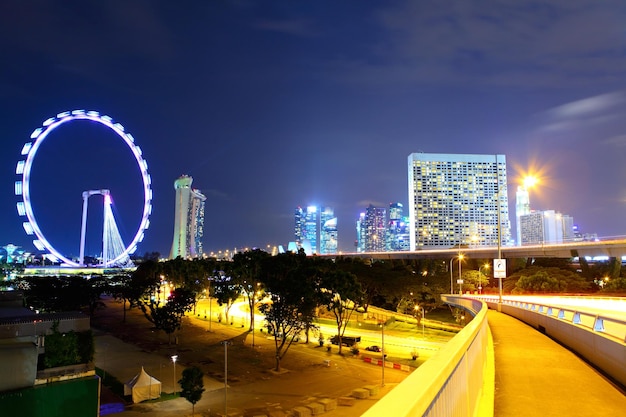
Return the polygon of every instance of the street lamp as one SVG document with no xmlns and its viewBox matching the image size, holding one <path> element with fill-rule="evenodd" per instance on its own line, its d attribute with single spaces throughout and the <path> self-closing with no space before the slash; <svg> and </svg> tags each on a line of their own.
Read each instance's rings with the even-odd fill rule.
<svg viewBox="0 0 626 417">
<path fill-rule="evenodd" d="M 416 312 L 415 314 L 417 315 L 419 309 L 420 311 L 421 309 L 421 317 L 420 321 L 422 325 L 422 334 L 423 338 L 425 338 L 425 334 L 424 323 L 425 312 L 423 308 L 418 305 L 415 305 L 414 308 Z"/>
<path fill-rule="evenodd" d="M 228 366 L 228 361 L 227 348 L 231 343 L 230 341 L 226 340 L 225 340 L 220 343 L 224 345 L 225 351 L 225 359 L 224 386 L 224 416 L 228 415 L 227 410 L 227 388 Z"/>
<path fill-rule="evenodd" d="M 260 294 L 260 291 L 254 291 L 251 306 L 252 309 L 251 318 L 252 342 L 252 346 L 254 349 L 255 345 L 255 308 L 257 301 L 257 296 L 261 295 Z M 256 286 L 259 287 L 260 283 L 257 283 Z"/>
<path fill-rule="evenodd" d="M 462 275 L 461 266 L 461 262 L 464 258 L 464 256 L 463 254 L 459 254 L 458 258 L 459 266 L 459 276 L 458 280 L 459 284 L 459 294 L 462 295 L 462 287 L 463 281 L 461 277 Z"/>
<path fill-rule="evenodd" d="M 383 321 L 379 324 L 381 324 L 381 339 L 382 359 L 382 375 L 381 386 L 384 387 L 385 385 L 385 358 L 386 356 L 384 338 L 384 330 L 385 322 Z"/>
<path fill-rule="evenodd" d="M 173 374 L 174 390 L 174 394 L 175 396 L 177 391 L 176 386 L 176 363 L 178 356 L 176 355 L 171 356 L 171 357 L 173 364 Z"/>
<path fill-rule="evenodd" d="M 450 261 L 450 294 L 452 294 L 454 293 L 453 288 L 453 263 L 454 259 L 453 257 Z"/>
<path fill-rule="evenodd" d="M 482 268 L 484 268 L 488 270 L 490 267 L 489 263 L 486 263 L 480 267 L 479 270 L 479 288 L 478 286 L 479 294 L 483 293 L 482 292 Z"/>
<path fill-rule="evenodd" d="M 450 294 L 454 294 L 454 290 L 453 284 L 454 286 L 453 279 L 453 262 L 455 258 L 450 259 Z M 461 262 L 464 258 L 464 255 L 460 252 L 457 257 L 458 258 L 459 266 L 459 280 L 461 280 Z"/>
</svg>

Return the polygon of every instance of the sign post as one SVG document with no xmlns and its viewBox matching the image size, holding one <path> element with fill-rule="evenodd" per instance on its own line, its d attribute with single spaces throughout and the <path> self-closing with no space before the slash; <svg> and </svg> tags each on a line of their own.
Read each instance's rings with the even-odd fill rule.
<svg viewBox="0 0 626 417">
<path fill-rule="evenodd" d="M 506 259 L 494 259 L 493 266 L 494 274 L 494 278 L 498 278 L 499 282 L 499 294 L 498 311 L 500 311 L 502 302 L 502 279 L 506 277 Z"/>
</svg>

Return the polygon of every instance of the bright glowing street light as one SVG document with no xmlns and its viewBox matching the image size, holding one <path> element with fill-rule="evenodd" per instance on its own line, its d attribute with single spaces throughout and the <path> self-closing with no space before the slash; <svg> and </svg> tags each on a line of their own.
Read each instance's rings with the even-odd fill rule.
<svg viewBox="0 0 626 417">
<path fill-rule="evenodd" d="M 173 364 L 173 368 L 174 372 L 173 373 L 174 391 L 174 395 L 176 395 L 177 390 L 176 383 L 176 363 L 178 356 L 176 355 L 171 356 L 171 357 Z"/>
<path fill-rule="evenodd" d="M 528 190 L 528 189 L 533 187 L 534 186 L 538 183 L 538 178 L 533 176 L 527 176 L 523 179 L 522 183 L 524 187 Z"/>
</svg>

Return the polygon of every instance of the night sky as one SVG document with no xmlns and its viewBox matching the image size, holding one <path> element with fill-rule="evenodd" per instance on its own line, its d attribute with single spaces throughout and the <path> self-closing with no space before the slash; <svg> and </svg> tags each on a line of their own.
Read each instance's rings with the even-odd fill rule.
<svg viewBox="0 0 626 417">
<path fill-rule="evenodd" d="M 553 209 L 572 216 L 581 230 L 601 236 L 626 235 L 626 40 L 626 4 L 623 0 L 487 1 L 205 1 L 135 0 L 79 1 L 3 0 L 0 4 L 0 120 L 1 126 L 0 245 L 12 243 L 34 251 L 15 208 L 18 199 L 14 194 L 15 166 L 32 131 L 58 112 L 77 109 L 96 110 L 123 124 L 141 147 L 151 175 L 154 197 L 151 224 L 137 253 L 155 251 L 168 255 L 173 233 L 175 179 L 182 174 L 192 175 L 193 185 L 206 195 L 205 251 L 283 244 L 293 239 L 294 207 L 314 204 L 334 207 L 338 220 L 340 250 L 352 252 L 356 234 L 355 221 L 368 204 L 387 206 L 391 202 L 407 203 L 407 157 L 412 152 L 503 154 L 507 156 L 511 223 L 514 228 L 514 198 L 521 176 L 532 170 L 542 182 L 530 192 L 532 209 Z M 75 121 L 54 131 L 42 145 L 33 164 L 31 191 L 36 218 L 51 244 L 68 256 L 78 254 L 83 190 L 110 188 L 122 237 L 134 236 L 141 212 L 140 174 L 124 142 L 99 124 Z M 88 253 L 99 252 L 97 225 L 89 227 Z M 97 203 L 89 206 L 90 220 L 99 218 Z"/>
</svg>

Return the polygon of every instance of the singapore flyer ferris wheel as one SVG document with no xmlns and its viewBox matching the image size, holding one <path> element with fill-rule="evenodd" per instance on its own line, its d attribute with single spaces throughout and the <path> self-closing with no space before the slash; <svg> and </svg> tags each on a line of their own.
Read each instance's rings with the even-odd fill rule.
<svg viewBox="0 0 626 417">
<path fill-rule="evenodd" d="M 75 110 L 60 113 L 44 121 L 41 127 L 34 130 L 30 137 L 30 141 L 23 146 L 20 159 L 17 164 L 16 171 L 18 178 L 15 182 L 15 195 L 18 196 L 17 209 L 19 215 L 25 218 L 23 225 L 26 234 L 35 236 L 33 243 L 38 250 L 46 252 L 46 257 L 51 260 L 72 267 L 84 266 L 84 252 L 87 210 L 87 201 L 91 196 L 98 195 L 103 196 L 104 212 L 101 258 L 96 266 L 103 267 L 120 267 L 132 265 L 129 255 L 135 252 L 138 243 L 143 240 L 145 230 L 149 227 L 149 216 L 152 210 L 151 203 L 152 199 L 151 178 L 147 169 L 148 165 L 142 154 L 140 147 L 136 145 L 133 137 L 121 124 L 114 121 L 110 116 L 102 115 L 96 111 Z M 87 120 L 101 125 L 114 132 L 116 138 L 120 138 L 131 152 L 141 175 L 141 181 L 143 193 L 143 203 L 142 216 L 136 232 L 128 245 L 123 243 L 110 207 L 112 202 L 109 189 L 85 190 L 82 194 L 83 202 L 82 223 L 80 243 L 80 255 L 78 260 L 72 259 L 55 248 L 52 244 L 44 235 L 34 213 L 31 185 L 31 170 L 35 161 L 35 157 L 42 144 L 54 130 L 65 124 L 71 123 L 78 120 Z"/>
</svg>

